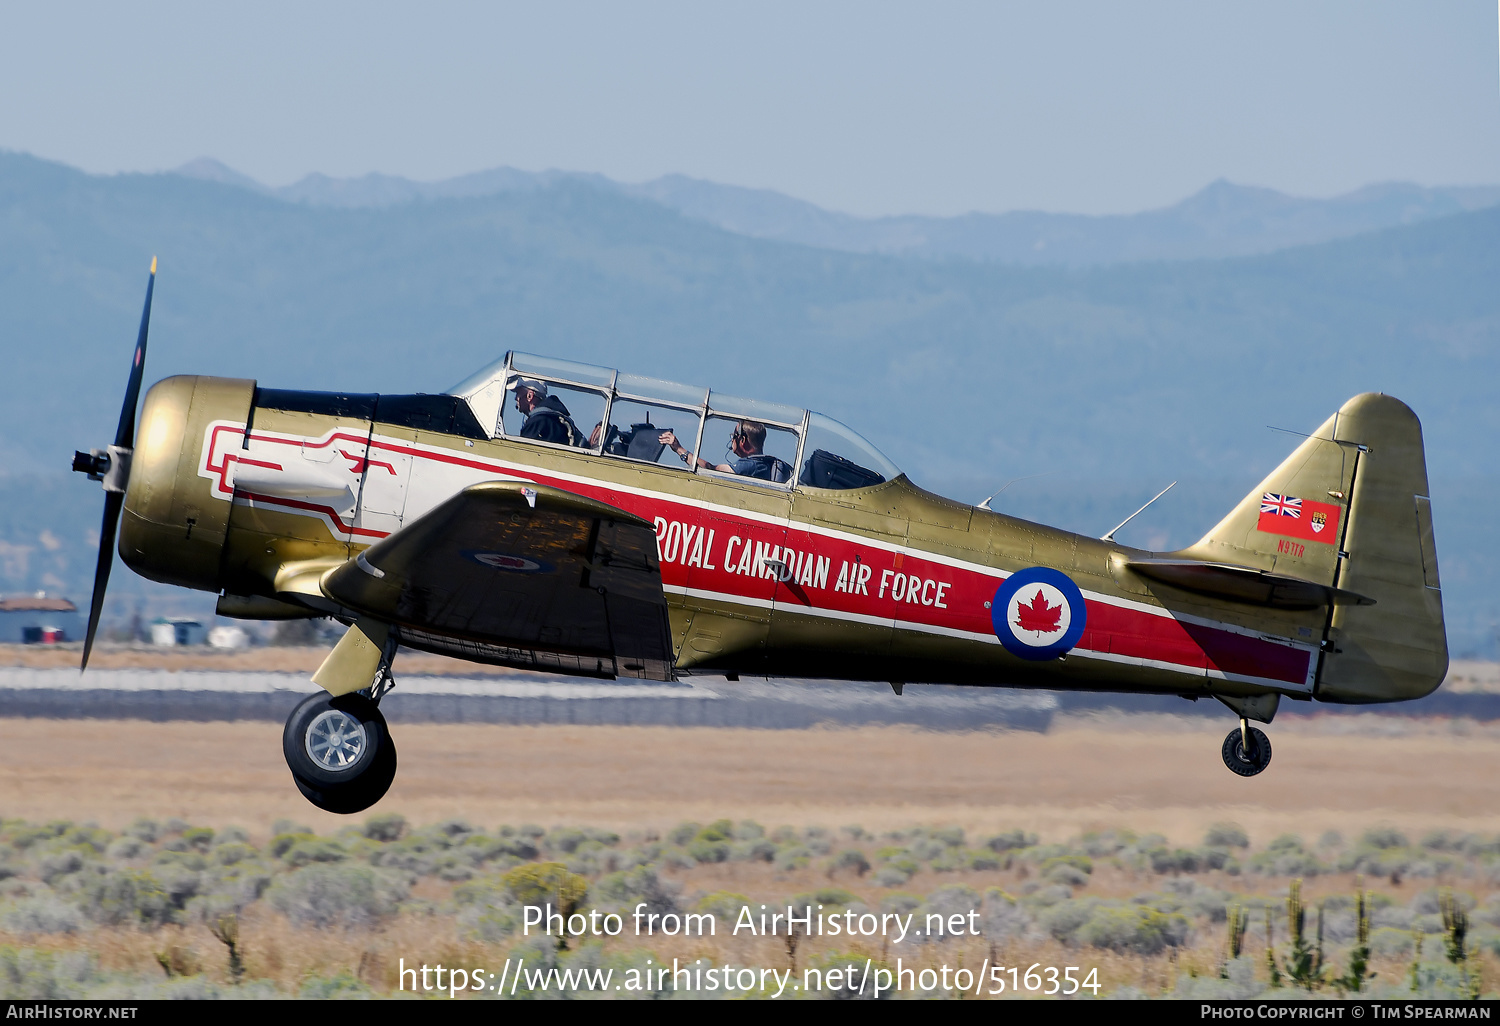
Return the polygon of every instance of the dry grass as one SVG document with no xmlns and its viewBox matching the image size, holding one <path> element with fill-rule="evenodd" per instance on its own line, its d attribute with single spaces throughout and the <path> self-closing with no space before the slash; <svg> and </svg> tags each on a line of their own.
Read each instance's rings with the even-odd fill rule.
<svg viewBox="0 0 1500 1026">
<path fill-rule="evenodd" d="M 963 826 L 972 838 L 1020 827 L 1056 843 L 1089 831 L 1116 828 L 1163 833 L 1174 845 L 1197 846 L 1210 823 L 1229 819 L 1244 825 L 1257 849 L 1286 831 L 1314 840 L 1331 828 L 1352 839 L 1374 824 L 1394 825 L 1415 838 L 1434 828 L 1494 834 L 1500 826 L 1500 726 L 1459 723 L 1321 718 L 1277 720 L 1275 763 L 1264 776 L 1243 781 L 1218 761 L 1224 723 L 1194 717 L 1060 717 L 1052 732 L 940 733 L 904 727 L 781 731 L 685 728 L 394 724 L 402 765 L 397 784 L 373 813 L 400 812 L 418 826 L 457 817 L 491 828 L 500 823 L 584 824 L 637 835 L 666 829 L 684 820 L 753 819 L 767 825 L 860 825 L 872 833 L 914 826 Z M 35 821 L 93 821 L 116 831 L 140 815 L 214 826 L 243 825 L 263 844 L 274 821 L 287 817 L 331 834 L 349 821 L 313 810 L 293 789 L 279 751 L 280 727 L 274 724 L 0 720 L 0 814 Z M 452 912 L 405 913 L 376 930 L 351 932 L 296 929 L 261 901 L 247 909 L 241 934 L 248 972 L 293 993 L 307 976 L 349 971 L 379 991 L 395 986 L 397 962 L 498 967 L 508 948 L 461 938 Z M 1220 930 L 1203 928 L 1184 950 L 1148 957 L 1038 943 L 994 953 L 1003 962 L 1098 966 L 1105 986 L 1159 992 L 1186 970 L 1212 974 L 1223 952 Z M 108 968 L 160 974 L 155 954 L 176 948 L 181 965 L 224 979 L 225 949 L 202 927 L 170 927 L 155 933 L 113 928 L 46 940 L 46 947 L 94 950 Z M 773 905 L 820 886 L 843 886 L 877 907 L 885 891 L 852 875 L 830 876 L 812 867 L 781 874 L 764 863 L 731 862 L 670 871 L 687 898 L 727 889 Z M 657 957 L 785 967 L 783 941 L 720 938 L 649 941 Z M 983 939 L 917 952 L 883 950 L 878 940 L 838 944 L 813 938 L 798 953 L 799 965 L 828 950 L 975 967 L 991 954 Z M 953 883 L 1015 890 L 1027 883 L 1020 866 L 1002 871 L 922 872 L 900 889 L 922 894 Z M 1162 887 L 1162 877 L 1101 864 L 1082 894 L 1123 898 Z M 1286 880 L 1204 873 L 1199 882 L 1235 892 L 1281 893 Z M 1444 882 L 1472 889 L 1472 881 L 1375 881 L 1397 904 Z M 1340 873 L 1307 881 L 1307 901 L 1354 890 L 1354 878 Z M 424 878 L 414 895 L 442 908 L 452 887 Z M 1385 980 L 1399 978 L 1405 964 L 1373 964 Z M 1500 977 L 1485 955 L 1486 987 Z M 1257 952 L 1258 917 L 1246 946 Z"/>
<path fill-rule="evenodd" d="M 295 994 L 309 977 L 349 973 L 380 994 L 398 991 L 398 966 L 441 965 L 499 971 L 515 944 L 486 944 L 462 936 L 453 914 L 442 907 L 451 895 L 451 885 L 424 878 L 412 894 L 434 905 L 433 914 L 410 911 L 369 930 L 299 930 L 261 901 L 249 907 L 241 923 L 241 948 L 247 979 L 269 981 L 284 993 Z M 984 938 L 967 938 L 926 946 L 884 942 L 878 937 L 855 940 L 805 937 L 796 950 L 797 973 L 821 956 L 837 953 L 912 967 L 964 966 L 976 970 L 987 960 L 1007 966 L 1081 966 L 1084 973 L 1096 967 L 1104 997 L 1131 986 L 1151 997 L 1171 992 L 1181 974 L 1216 975 L 1226 950 L 1222 926 L 1200 926 L 1187 946 L 1150 956 L 1066 946 L 1052 940 L 1011 941 L 993 946 Z M 48 949 L 93 951 L 105 969 L 150 976 L 162 974 L 158 959 L 166 954 L 179 972 L 202 973 L 220 984 L 229 984 L 225 947 L 204 927 L 195 925 L 144 932 L 129 928 L 101 928 L 69 937 L 47 938 Z M 724 889 L 744 894 L 753 902 L 784 906 L 792 895 L 831 886 L 847 889 L 875 908 L 889 892 L 849 873 L 832 877 L 815 867 L 780 873 L 764 862 L 702 865 L 672 874 L 690 907 L 692 896 Z M 727 922 L 720 921 L 716 937 L 624 937 L 604 941 L 606 950 L 648 954 L 660 965 L 705 958 L 717 965 L 788 968 L 789 958 L 784 937 L 733 937 Z M 1028 869 L 1017 868 L 982 872 L 920 873 L 901 889 L 924 895 L 941 886 L 963 883 L 980 890 L 996 886 L 1018 894 L 1027 882 Z M 1285 897 L 1286 881 L 1209 872 L 1195 875 L 1199 883 L 1236 893 L 1273 897 L 1278 958 L 1285 959 L 1286 923 L 1279 902 Z M 1123 899 L 1162 888 L 1166 879 L 1148 871 L 1135 872 L 1100 862 L 1082 895 Z M 1302 897 L 1312 910 L 1324 896 L 1352 893 L 1357 879 L 1348 874 L 1331 874 L 1306 880 Z M 1397 882 L 1377 880 L 1370 889 L 1402 905 L 1440 880 Z M 1402 983 L 1410 958 L 1374 959 L 1369 963 L 1378 983 Z M 1500 981 L 1500 967 L 1493 956 L 1476 954 L 1471 964 L 1480 972 L 1487 993 Z M 1247 955 L 1263 958 L 1262 919 L 1256 912 L 1244 944 Z M 1344 954 L 1336 945 L 1328 945 L 1329 966 L 1341 972 Z M 0 944 L 36 943 L 0 932 Z"/>
<path fill-rule="evenodd" d="M 778 824 L 839 826 L 858 822 L 874 832 L 913 825 L 959 825 L 975 834 L 1021 827 L 1052 841 L 1114 825 L 1161 833 L 1177 844 L 1197 843 L 1208 823 L 1227 818 L 1241 823 L 1259 845 L 1288 830 L 1314 838 L 1330 828 L 1352 835 L 1380 822 L 1418 833 L 1434 827 L 1493 833 L 1499 818 L 1500 728 L 1430 724 L 1389 738 L 1350 732 L 1347 721 L 1310 719 L 1276 724 L 1275 761 L 1266 774 L 1246 781 L 1227 772 L 1218 759 L 1222 723 L 1189 718 L 1143 723 L 1117 718 L 1062 720 L 1052 732 L 936 732 L 897 727 L 798 731 L 656 727 L 393 724 L 402 764 L 396 784 L 375 811 L 399 811 L 418 824 L 459 817 L 481 825 L 585 823 L 627 832 L 725 816 Z M 287 816 L 330 831 L 343 821 L 310 807 L 292 787 L 280 753 L 280 726 L 264 723 L 0 720 L 0 814 L 33 820 L 91 820 L 116 830 L 141 815 L 215 825 L 240 824 L 263 838 L 274 821 Z"/>
</svg>

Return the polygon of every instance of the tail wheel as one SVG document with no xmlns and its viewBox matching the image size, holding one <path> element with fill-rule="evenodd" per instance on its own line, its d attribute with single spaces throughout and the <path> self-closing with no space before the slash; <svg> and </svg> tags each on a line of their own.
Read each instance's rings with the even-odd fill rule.
<svg viewBox="0 0 1500 1026">
<path fill-rule="evenodd" d="M 335 697 L 321 692 L 306 699 L 297 706 L 287 720 L 283 737 L 283 754 L 294 778 L 319 792 L 355 784 L 382 765 L 381 751 L 390 744 L 387 726 L 375 703 L 358 693 Z"/>
<path fill-rule="evenodd" d="M 397 756 L 394 744 L 387 738 L 370 769 L 356 780 L 342 784 L 319 787 L 294 774 L 293 779 L 300 792 L 313 804 L 324 811 L 345 815 L 362 812 L 374 805 L 385 795 L 394 779 L 397 767 Z"/>
<path fill-rule="evenodd" d="M 1268 738 L 1264 732 L 1257 728 L 1250 728 L 1249 733 L 1253 750 L 1247 754 L 1244 745 L 1244 741 L 1241 729 L 1235 728 L 1226 737 L 1222 747 L 1222 755 L 1225 765 L 1236 774 L 1246 777 L 1257 775 L 1269 765 L 1272 755 L 1272 749 Z"/>
</svg>

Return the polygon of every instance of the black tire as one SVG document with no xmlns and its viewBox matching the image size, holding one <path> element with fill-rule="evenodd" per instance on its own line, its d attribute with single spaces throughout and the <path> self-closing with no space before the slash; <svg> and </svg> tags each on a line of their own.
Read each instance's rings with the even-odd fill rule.
<svg viewBox="0 0 1500 1026">
<path fill-rule="evenodd" d="M 335 697 L 321 692 L 306 699 L 295 708 L 286 723 L 283 736 L 284 757 L 293 775 L 316 790 L 323 791 L 353 783 L 376 767 L 383 747 L 388 743 L 389 734 L 383 717 L 373 702 L 358 693 Z"/>
<path fill-rule="evenodd" d="M 374 805 L 386 794 L 394 779 L 397 768 L 397 756 L 394 744 L 388 737 L 370 770 L 354 782 L 322 788 L 318 788 L 294 774 L 294 782 L 303 796 L 320 809 L 337 814 L 346 815 L 362 812 Z"/>
<path fill-rule="evenodd" d="M 1254 751 L 1247 754 L 1244 749 L 1241 730 L 1237 726 L 1226 737 L 1222 747 L 1222 755 L 1225 765 L 1236 774 L 1246 777 L 1257 775 L 1269 765 L 1272 755 L 1272 749 L 1267 735 L 1259 729 L 1252 727 L 1249 732 Z"/>
</svg>

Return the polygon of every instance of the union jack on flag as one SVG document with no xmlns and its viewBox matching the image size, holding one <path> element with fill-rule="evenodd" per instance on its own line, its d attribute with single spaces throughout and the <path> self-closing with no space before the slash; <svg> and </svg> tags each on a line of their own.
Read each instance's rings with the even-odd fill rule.
<svg viewBox="0 0 1500 1026">
<path fill-rule="evenodd" d="M 1263 494 L 1260 509 L 1262 515 L 1271 513 L 1296 519 L 1300 519 L 1301 515 L 1302 499 L 1268 492 Z"/>
</svg>

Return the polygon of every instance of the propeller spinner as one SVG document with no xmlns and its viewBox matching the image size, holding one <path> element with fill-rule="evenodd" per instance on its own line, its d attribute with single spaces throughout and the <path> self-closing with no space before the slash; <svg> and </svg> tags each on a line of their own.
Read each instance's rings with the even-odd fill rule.
<svg viewBox="0 0 1500 1026">
<path fill-rule="evenodd" d="M 100 544 L 81 665 L 81 669 L 86 669 L 101 615 L 103 602 L 113 560 L 113 552 L 119 519 L 129 478 L 139 398 L 142 382 L 157 261 L 153 256 L 143 311 L 125 395 L 114 443 L 104 450 L 94 449 L 89 452 L 75 452 L 71 468 L 101 482 L 106 495 L 100 534 Z"/>
</svg>

